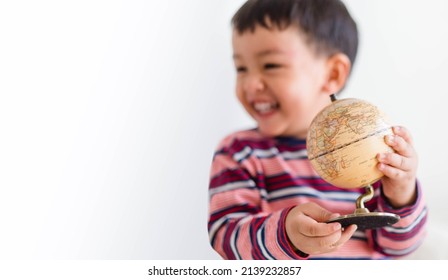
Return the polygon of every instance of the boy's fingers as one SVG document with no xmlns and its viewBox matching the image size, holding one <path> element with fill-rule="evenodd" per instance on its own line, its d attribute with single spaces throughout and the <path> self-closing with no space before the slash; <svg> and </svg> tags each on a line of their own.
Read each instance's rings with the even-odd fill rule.
<svg viewBox="0 0 448 280">
<path fill-rule="evenodd" d="M 413 143 L 412 137 L 409 131 L 405 127 L 399 126 L 394 126 L 393 129 L 394 134 L 395 134 L 401 137 L 407 142 L 412 145 Z"/>
<path fill-rule="evenodd" d="M 377 158 L 380 163 L 386 164 L 402 170 L 405 171 L 409 171 L 413 169 L 413 167 L 411 161 L 407 158 L 398 154 L 394 153 L 380 153 L 382 154 L 378 154 Z"/>
<path fill-rule="evenodd" d="M 331 212 L 315 203 L 310 202 L 312 203 L 307 203 L 302 206 L 304 207 L 301 207 L 300 211 L 307 216 L 318 222 L 325 222 L 329 220 L 338 216 L 340 215 Z"/>
<path fill-rule="evenodd" d="M 378 166 L 378 168 L 386 177 L 397 180 L 403 178 L 405 178 L 407 172 L 383 163 L 379 163 Z"/>
<path fill-rule="evenodd" d="M 329 220 L 338 216 L 340 215 L 331 212 L 315 203 L 308 203 L 306 206 L 301 209 L 302 213 L 310 217 L 314 220 L 318 222 L 325 222 Z"/>
<path fill-rule="evenodd" d="M 320 223 L 309 217 L 305 215 L 300 215 L 302 216 L 298 217 L 300 225 L 301 225 L 299 230 L 302 235 L 309 237 L 320 237 L 327 236 L 337 231 L 341 231 L 341 224 L 339 223 Z"/>
<path fill-rule="evenodd" d="M 357 229 L 357 225 L 353 224 L 347 227 L 346 227 L 342 233 L 341 238 L 335 243 L 331 246 L 337 248 L 346 243 L 352 236 L 356 230 Z"/>
<path fill-rule="evenodd" d="M 396 135 L 386 135 L 385 138 L 386 143 L 390 146 L 398 153 L 406 157 L 412 157 L 414 152 L 413 153 L 413 149 L 412 145 L 405 141 L 405 139 L 400 136 Z"/>
</svg>

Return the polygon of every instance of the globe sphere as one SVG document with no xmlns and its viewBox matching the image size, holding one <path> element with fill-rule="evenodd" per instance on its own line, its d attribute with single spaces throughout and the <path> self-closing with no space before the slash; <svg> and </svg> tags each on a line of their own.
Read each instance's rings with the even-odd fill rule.
<svg viewBox="0 0 448 280">
<path fill-rule="evenodd" d="M 308 157 L 314 169 L 324 180 L 335 186 L 347 189 L 364 187 L 373 183 L 382 177 L 383 173 L 378 170 L 376 157 L 378 153 L 394 152 L 385 142 L 385 136 L 393 134 L 392 128 L 385 116 L 377 107 L 365 101 L 353 98 L 347 98 L 334 101 L 320 112 L 313 120 L 309 128 L 307 139 L 307 147 Z"/>
</svg>

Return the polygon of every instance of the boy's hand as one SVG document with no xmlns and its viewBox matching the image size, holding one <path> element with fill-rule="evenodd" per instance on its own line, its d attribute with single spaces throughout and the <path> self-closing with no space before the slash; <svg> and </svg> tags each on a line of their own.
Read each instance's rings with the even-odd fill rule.
<svg viewBox="0 0 448 280">
<path fill-rule="evenodd" d="M 385 137 L 385 142 L 396 152 L 390 153 L 381 153 L 376 156 L 379 162 L 378 167 L 381 172 L 385 175 L 382 179 L 383 190 L 384 194 L 388 199 L 392 206 L 397 208 L 412 204 L 415 200 L 416 196 L 416 174 L 418 162 L 416 151 L 414 149 L 412 139 L 410 133 L 406 128 L 397 126 L 393 128 L 394 136 L 389 135 Z"/>
<path fill-rule="evenodd" d="M 342 231 L 340 223 L 324 223 L 328 220 L 339 216 L 338 214 L 332 213 L 314 203 L 306 203 L 297 206 L 291 209 L 286 218 L 285 225 L 287 234 L 289 239 L 294 246 L 301 251 L 307 254 L 321 254 L 337 250 L 341 246 L 352 236 L 356 229 L 356 225 L 352 225 L 346 228 Z"/>
</svg>

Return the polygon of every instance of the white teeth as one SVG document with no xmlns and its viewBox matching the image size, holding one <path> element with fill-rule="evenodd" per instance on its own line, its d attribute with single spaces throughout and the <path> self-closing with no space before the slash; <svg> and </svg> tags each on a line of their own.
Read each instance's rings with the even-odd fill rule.
<svg viewBox="0 0 448 280">
<path fill-rule="evenodd" d="M 255 110 L 261 113 L 266 113 L 277 107 L 278 106 L 274 103 L 262 102 L 257 102 L 259 103 L 254 103 L 254 106 Z"/>
</svg>

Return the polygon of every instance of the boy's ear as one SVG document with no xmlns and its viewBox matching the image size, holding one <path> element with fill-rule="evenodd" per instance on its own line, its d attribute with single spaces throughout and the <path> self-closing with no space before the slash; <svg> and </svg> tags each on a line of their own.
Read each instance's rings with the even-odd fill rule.
<svg viewBox="0 0 448 280">
<path fill-rule="evenodd" d="M 337 53 L 330 57 L 327 61 L 327 66 L 328 72 L 327 79 L 323 87 L 324 93 L 330 95 L 341 91 L 345 85 L 348 79 L 350 72 L 351 68 L 351 64 L 350 60 L 347 55 L 341 53 Z"/>
</svg>

